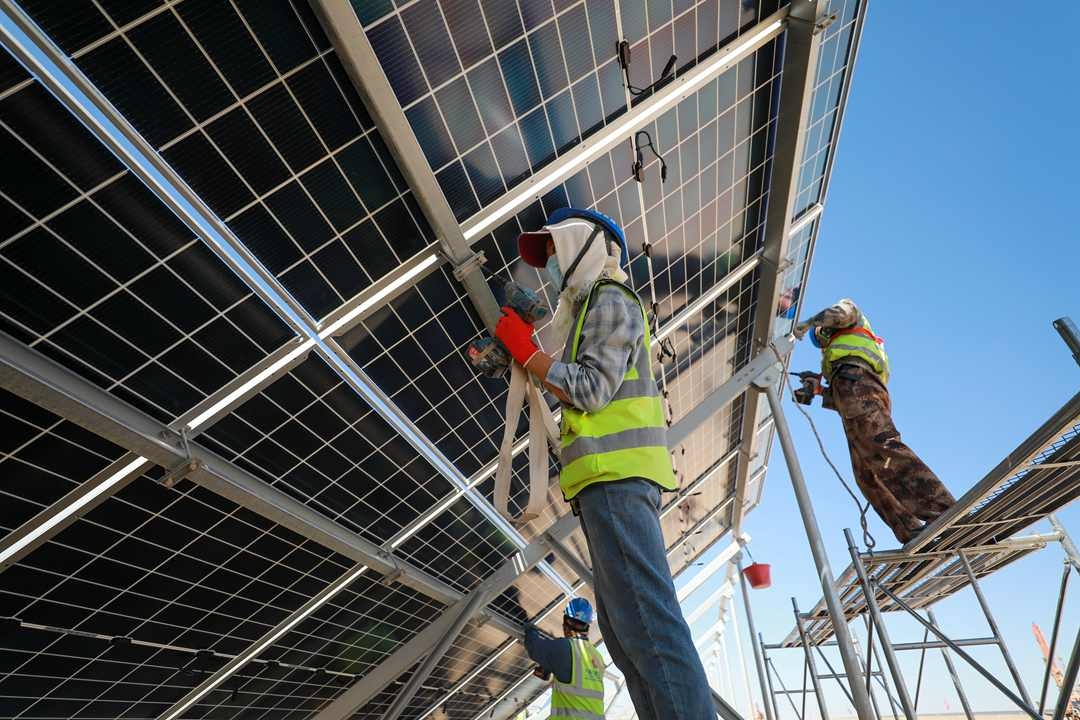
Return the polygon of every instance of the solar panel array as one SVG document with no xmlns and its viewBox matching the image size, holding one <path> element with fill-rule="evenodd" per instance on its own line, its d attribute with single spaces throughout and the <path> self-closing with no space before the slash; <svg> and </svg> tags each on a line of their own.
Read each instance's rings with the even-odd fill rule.
<svg viewBox="0 0 1080 720">
<path fill-rule="evenodd" d="M 52 361 L 210 451 L 447 588 L 439 599 L 366 567 L 190 480 L 160 483 L 166 469 L 5 389 L 0 390 L 0 539 L 43 521 L 74 491 L 122 474 L 97 503 L 14 562 L 0 564 L 0 716 L 24 718 L 156 717 L 299 612 L 312 597 L 351 577 L 329 601 L 282 632 L 181 716 L 195 718 L 307 718 L 367 675 L 448 610 L 447 598 L 473 590 L 515 554 L 519 542 L 480 508 L 476 496 L 490 499 L 507 383 L 475 375 L 462 351 L 484 328 L 451 268 L 440 261 L 315 346 L 259 283 L 275 285 L 312 328 L 324 327 L 435 247 L 438 241 L 313 10 L 304 0 L 17 0 L 18 7 L 195 193 L 238 245 L 224 249 L 174 212 L 168 189 L 152 188 L 5 49 L 0 58 L 0 330 Z M 615 43 L 631 44 L 630 84 L 646 88 L 673 54 L 678 76 L 749 30 L 783 3 L 709 0 L 355 0 L 351 5 L 458 221 L 465 223 L 644 100 L 625 89 Z M 748 360 L 762 270 L 753 270 L 706 303 L 703 296 L 762 249 L 783 54 L 782 34 L 644 125 L 668 169 L 647 154 L 642 184 L 633 179 L 634 142 L 628 137 L 475 241 L 498 295 L 500 278 L 511 276 L 555 298 L 543 276 L 516 261 L 516 236 L 564 205 L 597 208 L 624 226 L 631 251 L 632 283 L 649 306 L 663 343 L 660 379 L 670 421 L 676 422 Z M 741 399 L 715 415 L 672 453 L 683 492 L 669 499 L 662 520 L 675 571 L 687 566 L 728 529 L 743 408 Z M 467 626 L 402 717 L 475 718 L 528 675 L 531 663 L 497 623 Z M 800 213 L 823 198 L 844 81 L 854 51 L 856 0 L 831 0 L 839 19 L 825 31 L 797 205 Z M 580 586 L 573 569 L 553 556 L 497 595 L 488 612 L 554 629 L 552 610 L 565 598 L 560 582 Z M 816 226 L 797 234 L 783 287 L 801 288 Z M 415 665 L 359 707 L 357 717 L 382 717 Z M 518 531 L 532 541 L 567 509 L 553 486 L 544 515 Z M 512 507 L 523 507 L 528 457 L 516 454 Z M 258 283 L 236 270 L 238 257 L 266 270 Z M 566 544 L 587 559 L 579 531 Z"/>
</svg>

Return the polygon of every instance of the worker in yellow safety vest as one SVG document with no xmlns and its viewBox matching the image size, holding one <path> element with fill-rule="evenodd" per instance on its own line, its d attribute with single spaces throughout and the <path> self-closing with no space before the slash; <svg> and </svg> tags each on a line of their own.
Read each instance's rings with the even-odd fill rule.
<svg viewBox="0 0 1080 720">
<path fill-rule="evenodd" d="M 826 406 L 836 410 L 841 416 L 848 443 L 854 475 L 859 488 L 881 518 L 893 531 L 898 541 L 905 543 L 919 533 L 925 523 L 934 519 L 955 502 L 954 497 L 928 466 L 901 439 L 891 417 L 891 399 L 887 389 L 890 367 L 883 340 L 875 334 L 867 318 L 851 299 L 843 299 L 794 327 L 793 333 L 799 340 L 809 334 L 812 344 L 822 351 L 821 376 L 830 383 L 827 388 L 819 387 Z M 797 398 L 808 405 L 812 397 L 796 393 Z M 801 373 L 804 379 L 813 373 Z"/>
<path fill-rule="evenodd" d="M 542 229 L 519 236 L 518 249 L 524 263 L 545 271 L 559 299 L 547 336 L 563 348 L 557 358 L 538 349 L 532 327 L 506 306 L 495 333 L 514 358 L 562 402 L 560 487 L 580 521 L 592 561 L 599 627 L 615 664 L 625 676 L 627 688 L 640 720 L 698 720 L 715 717 L 710 688 L 674 589 L 659 514 L 662 492 L 678 489 L 667 442 L 666 419 L 651 360 L 651 337 L 644 305 L 628 283 L 628 254 L 623 232 L 613 220 L 594 211 L 565 208 L 552 214 Z"/>
<path fill-rule="evenodd" d="M 563 617 L 563 638 L 552 639 L 545 636 L 533 625 L 526 625 L 525 646 L 530 658 L 538 664 L 533 673 L 542 679 L 552 679 L 551 709 L 550 719 L 572 718 L 590 720 L 604 720 L 604 685 L 605 663 L 597 648 L 589 641 L 588 634 L 594 611 L 586 598 L 575 597 L 569 601 Z"/>
</svg>

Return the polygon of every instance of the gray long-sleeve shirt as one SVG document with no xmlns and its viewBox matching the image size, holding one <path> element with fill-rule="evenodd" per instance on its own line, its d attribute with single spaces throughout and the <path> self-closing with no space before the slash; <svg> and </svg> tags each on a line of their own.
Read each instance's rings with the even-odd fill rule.
<svg viewBox="0 0 1080 720">
<path fill-rule="evenodd" d="M 606 406 L 620 387 L 628 367 L 637 361 L 638 353 L 646 351 L 644 347 L 645 323 L 641 308 L 636 301 L 624 291 L 615 286 L 605 285 L 599 288 L 593 296 L 583 323 L 582 333 L 575 362 L 554 361 L 545 380 L 566 393 L 575 407 L 586 412 L 595 412 Z M 572 336 L 567 342 L 568 347 L 572 341 Z M 563 358 L 570 357 L 567 351 Z"/>
</svg>

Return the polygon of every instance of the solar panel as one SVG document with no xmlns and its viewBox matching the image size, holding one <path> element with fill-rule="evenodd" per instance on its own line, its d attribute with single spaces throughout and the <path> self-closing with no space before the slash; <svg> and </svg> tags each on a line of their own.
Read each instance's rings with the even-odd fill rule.
<svg viewBox="0 0 1080 720">
<path fill-rule="evenodd" d="M 222 680 L 178 716 L 308 718 L 387 666 L 397 677 L 371 691 L 354 716 L 381 718 L 420 665 L 408 642 L 445 615 L 455 593 L 467 594 L 513 563 L 521 541 L 534 541 L 567 510 L 554 483 L 542 516 L 509 532 L 475 498 L 491 498 L 507 382 L 476 376 L 462 350 L 486 330 L 453 270 L 440 256 L 385 294 L 381 289 L 438 248 L 436 235 L 389 147 L 398 128 L 377 127 L 330 37 L 307 1 L 101 0 L 89 3 L 19 0 L 19 6 L 227 227 L 233 237 L 209 242 L 166 189 L 149 187 L 88 128 L 5 50 L 0 64 L 0 330 L 176 431 L 341 530 L 375 546 L 380 558 L 447 587 L 431 598 L 395 575 L 367 569 L 295 531 L 187 479 L 171 485 L 173 467 L 131 472 L 76 518 L 67 518 L 0 574 L 0 714 L 13 717 L 160 716 L 211 678 Z M 616 119 L 647 106 L 670 56 L 678 79 L 753 30 L 782 3 L 714 0 L 355 0 L 356 37 L 367 39 L 456 219 L 473 223 L 542 170 L 583 150 Z M 642 183 L 633 177 L 639 144 L 631 134 L 560 175 L 555 185 L 472 240 L 497 301 L 510 277 L 556 300 L 545 275 L 517 261 L 516 236 L 566 205 L 599 209 L 624 226 L 631 258 L 631 283 L 648 304 L 658 342 L 652 348 L 669 421 L 677 422 L 749 360 L 764 267 L 757 262 L 765 239 L 784 42 L 761 40 L 740 61 L 640 124 L 667 165 L 645 151 Z M 590 597 L 571 564 L 552 554 L 496 590 L 483 620 L 467 624 L 402 713 L 408 718 L 477 718 L 529 673 L 532 664 L 506 631 L 511 622 L 535 621 L 555 633 L 567 586 Z M 3 388 L 0 395 L 4 448 L 0 551 L 39 514 L 64 513 L 65 498 L 137 457 L 86 418 L 62 418 Z M 739 398 L 691 433 L 671 453 L 682 491 L 665 499 L 662 524 L 674 572 L 689 566 L 729 528 L 746 409 Z M 830 0 L 838 19 L 824 30 L 797 186 L 796 217 L 823 201 L 854 46 L 857 0 Z M 813 221 L 792 235 L 780 289 L 800 292 L 817 230 Z M 514 458 L 510 508 L 521 513 L 527 498 L 528 455 L 520 442 Z M 308 317 L 295 322 L 262 285 L 292 296 Z M 301 346 L 303 323 L 318 331 L 348 314 L 335 331 Z M 623 38 L 631 47 L 628 91 L 616 50 Z M 584 536 L 576 530 L 563 542 L 587 564 Z M 342 583 L 344 587 L 307 614 L 308 600 Z M 257 278 L 236 270 L 238 257 L 267 272 Z M 559 344 L 542 325 L 538 337 L 547 351 Z"/>
</svg>

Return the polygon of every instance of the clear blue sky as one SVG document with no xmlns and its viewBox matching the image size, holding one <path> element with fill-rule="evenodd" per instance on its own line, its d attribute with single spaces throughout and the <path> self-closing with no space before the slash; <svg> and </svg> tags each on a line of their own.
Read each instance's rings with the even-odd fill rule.
<svg viewBox="0 0 1080 720">
<path fill-rule="evenodd" d="M 843 296 L 855 298 L 887 341 L 893 367 L 894 417 L 904 437 L 959 497 L 1080 388 L 1080 370 L 1049 323 L 1063 314 L 1080 321 L 1080 234 L 1076 231 L 1079 96 L 1074 79 L 1080 56 L 1074 33 L 1080 10 L 1068 4 L 1049 12 L 1007 4 L 878 1 L 871 6 L 804 309 L 807 315 Z M 791 595 L 807 609 L 821 597 L 782 458 L 777 447 L 772 455 L 763 503 L 747 520 L 756 559 L 773 564 L 773 589 L 753 593 L 757 621 L 768 640 L 777 641 L 792 628 Z M 1062 552 L 1055 545 L 1000 572 L 984 586 L 1032 695 L 1041 681 L 1042 662 L 1029 628 L 1034 620 L 1048 633 L 1061 569 Z M 820 459 L 803 418 L 792 409 L 789 415 L 836 573 L 847 565 L 841 528 L 857 526 L 857 512 Z M 971 594 L 966 593 L 938 604 L 938 621 L 955 637 L 989 634 Z M 960 709 L 938 654 L 929 655 L 922 707 L 928 713 Z M 851 477 L 838 417 L 817 407 L 813 413 L 831 452 Z M 1005 709 L 1010 703 L 969 671 L 961 673 L 976 709 Z M 1080 578 L 1075 577 L 1060 656 L 1066 659 L 1080 619 Z M 922 639 L 914 625 L 891 617 L 894 642 Z M 807 344 L 796 349 L 794 369 L 815 368 L 817 352 Z M 791 653 L 786 663 L 788 683 L 801 680 L 801 658 Z M 1080 540 L 1080 506 L 1059 514 Z M 881 548 L 896 546 L 888 531 L 875 517 L 873 527 Z M 989 649 L 976 653 L 1007 678 L 1000 655 Z M 836 714 L 847 714 L 846 704 L 830 693 Z M 904 663 L 913 679 L 916 652 Z"/>
</svg>

